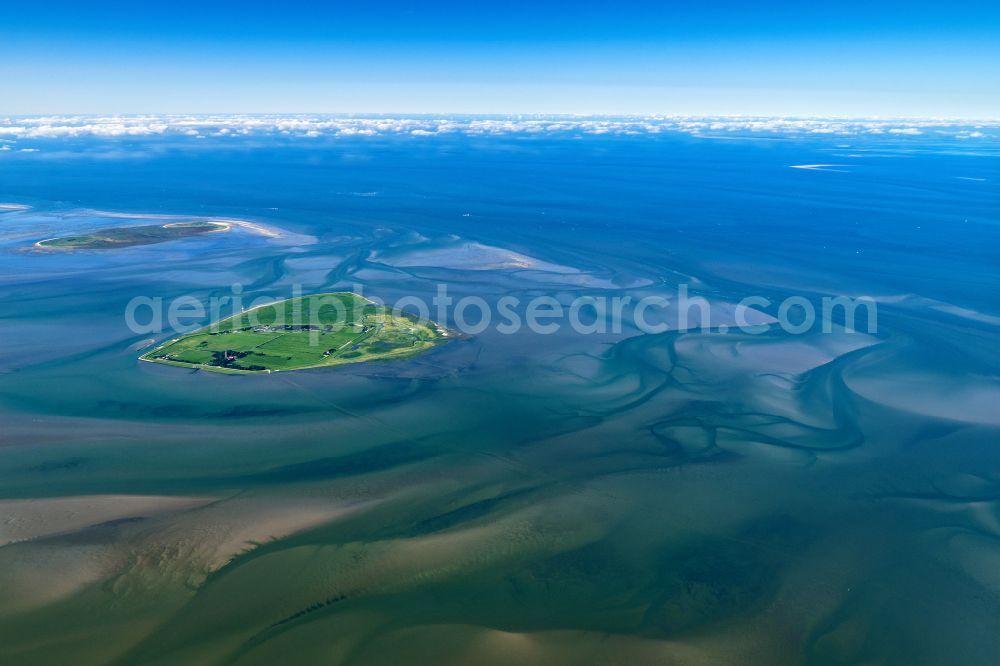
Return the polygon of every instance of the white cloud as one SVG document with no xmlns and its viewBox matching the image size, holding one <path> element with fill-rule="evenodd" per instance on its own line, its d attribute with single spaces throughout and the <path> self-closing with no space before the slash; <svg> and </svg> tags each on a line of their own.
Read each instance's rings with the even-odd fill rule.
<svg viewBox="0 0 1000 666">
<path fill-rule="evenodd" d="M 505 135 L 652 135 L 673 132 L 709 137 L 734 135 L 759 136 L 831 135 L 836 136 L 861 135 L 909 136 L 932 132 L 963 138 L 1000 139 L 1000 121 L 972 123 L 952 120 L 847 119 L 750 117 L 636 116 L 625 117 L 531 116 L 501 117 L 406 117 L 275 115 L 146 116 L 59 116 L 20 118 L 0 118 L 0 141 L 15 142 L 27 139 L 62 139 L 84 137 L 144 137 L 171 136 L 182 137 L 269 135 L 279 134 L 304 137 L 350 137 L 407 135 L 420 136 L 455 134 L 490 136 Z"/>
</svg>

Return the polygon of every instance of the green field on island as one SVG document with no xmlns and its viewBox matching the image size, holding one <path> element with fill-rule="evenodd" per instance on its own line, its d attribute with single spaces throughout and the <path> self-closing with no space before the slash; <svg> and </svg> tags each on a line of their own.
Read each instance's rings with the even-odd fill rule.
<svg viewBox="0 0 1000 666">
<path fill-rule="evenodd" d="M 168 342 L 141 356 L 141 360 L 221 372 L 246 373 L 285 371 L 409 356 L 429 349 L 447 339 L 447 332 L 436 324 L 373 303 L 353 293 L 326 293 L 285 300 L 249 310 Z"/>
<path fill-rule="evenodd" d="M 231 225 L 221 222 L 195 221 L 193 222 L 178 222 L 159 225 L 126 226 L 96 230 L 87 234 L 68 236 L 49 239 L 38 242 L 38 247 L 57 249 L 110 249 L 140 245 L 154 244 L 212 232 L 227 231 Z"/>
</svg>

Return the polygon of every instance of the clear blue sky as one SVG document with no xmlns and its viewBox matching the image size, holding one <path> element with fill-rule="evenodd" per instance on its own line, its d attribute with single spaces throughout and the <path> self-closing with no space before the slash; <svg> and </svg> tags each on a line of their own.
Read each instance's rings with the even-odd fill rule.
<svg viewBox="0 0 1000 666">
<path fill-rule="evenodd" d="M 277 112 L 704 114 L 940 116 L 996 119 L 1000 112 L 1000 2 L 714 2 L 596 2 L 407 3 L 390 0 L 315 3 L 215 2 L 21 2 L 0 4 L 0 114 L 90 113 Z"/>
</svg>

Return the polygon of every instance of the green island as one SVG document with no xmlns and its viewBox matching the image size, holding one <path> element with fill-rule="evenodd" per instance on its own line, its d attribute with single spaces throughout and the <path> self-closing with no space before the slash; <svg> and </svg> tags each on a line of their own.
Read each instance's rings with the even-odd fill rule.
<svg viewBox="0 0 1000 666">
<path fill-rule="evenodd" d="M 225 373 L 265 373 L 323 367 L 411 356 L 427 350 L 447 340 L 449 333 L 437 324 L 376 304 L 353 292 L 316 294 L 272 303 L 243 312 L 163 344 L 142 355 L 140 360 Z"/>
<path fill-rule="evenodd" d="M 189 222 L 177 222 L 160 225 L 151 225 L 116 227 L 96 230 L 87 234 L 61 237 L 43 240 L 36 243 L 36 247 L 58 249 L 109 249 L 159 243 L 209 233 L 229 230 L 231 225 L 223 222 L 193 221 Z"/>
</svg>

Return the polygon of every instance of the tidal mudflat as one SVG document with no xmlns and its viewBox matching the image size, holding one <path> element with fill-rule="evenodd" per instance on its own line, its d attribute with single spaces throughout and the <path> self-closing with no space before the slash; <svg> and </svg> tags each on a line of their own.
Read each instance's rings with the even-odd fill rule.
<svg viewBox="0 0 1000 666">
<path fill-rule="evenodd" d="M 0 211 L 0 657 L 4 663 L 145 664 L 379 663 L 990 664 L 1000 655 L 1000 431 L 994 408 L 1000 398 L 998 147 L 992 135 L 969 139 L 926 131 L 923 135 L 694 136 L 690 134 L 265 137 L 248 146 L 231 137 L 135 139 L 125 160 L 102 137 L 38 140 L 38 153 L 3 152 L 0 199 L 25 205 Z M 433 298 L 442 283 L 455 299 L 548 296 L 563 304 L 581 296 L 674 296 L 681 284 L 707 302 L 707 327 L 682 329 L 675 304 L 650 314 L 669 328 L 649 334 L 626 322 L 621 330 L 483 331 L 399 360 L 277 373 L 226 374 L 140 362 L 138 356 L 175 334 L 130 330 L 123 313 L 138 295 L 167 307 L 178 298 L 266 297 L 349 291 L 390 304 L 403 297 Z M 170 223 L 175 217 L 247 222 L 228 231 L 106 251 L 37 252 L 37 241 L 118 226 Z M 794 334 L 776 325 L 783 299 L 866 295 L 879 306 L 877 330 L 844 322 Z M 750 295 L 763 297 L 757 333 L 739 331 L 733 304 Z"/>
</svg>

